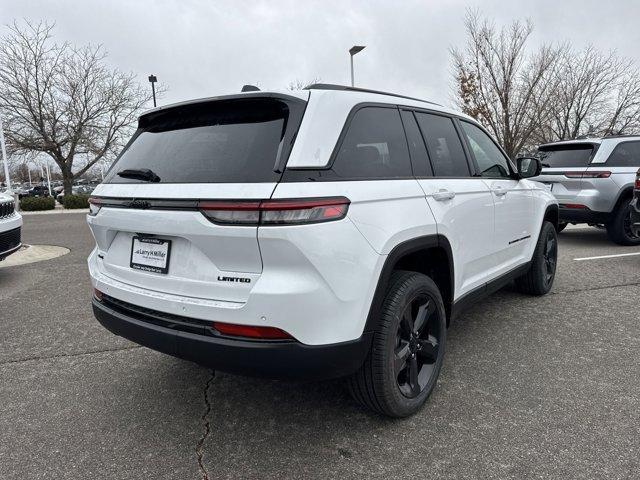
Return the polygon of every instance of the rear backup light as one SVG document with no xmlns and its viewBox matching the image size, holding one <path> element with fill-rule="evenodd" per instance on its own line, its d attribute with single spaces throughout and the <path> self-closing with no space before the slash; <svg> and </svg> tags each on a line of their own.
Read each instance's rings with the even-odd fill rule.
<svg viewBox="0 0 640 480">
<path fill-rule="evenodd" d="M 198 208 L 211 221 L 218 224 L 231 225 L 298 225 L 339 220 L 345 217 L 351 200 L 344 197 L 329 197 L 327 198 L 295 199 L 287 199 L 252 201 L 203 201 L 198 204 Z"/>
<path fill-rule="evenodd" d="M 96 300 L 101 301 L 102 301 L 103 297 L 103 293 L 97 289 L 94 288 L 94 296 Z"/>
<path fill-rule="evenodd" d="M 232 336 L 261 339 L 281 340 L 286 339 L 290 340 L 294 338 L 284 331 L 274 327 L 269 327 L 255 326 L 231 324 L 227 323 L 213 322 L 213 327 L 222 334 Z"/>
<path fill-rule="evenodd" d="M 89 215 L 94 216 L 100 211 L 102 204 L 102 203 L 101 199 L 94 197 L 90 197 L 88 201 L 89 203 Z"/>
<path fill-rule="evenodd" d="M 560 207 L 564 208 L 573 209 L 586 209 L 588 208 L 584 205 L 580 204 L 560 204 Z"/>
</svg>

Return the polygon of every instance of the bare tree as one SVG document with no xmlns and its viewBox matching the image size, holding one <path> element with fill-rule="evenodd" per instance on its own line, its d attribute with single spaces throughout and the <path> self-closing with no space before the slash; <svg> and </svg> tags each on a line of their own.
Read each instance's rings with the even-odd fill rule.
<svg viewBox="0 0 640 480">
<path fill-rule="evenodd" d="M 65 194 L 70 194 L 74 178 L 81 176 L 98 161 L 115 153 L 129 134 L 140 110 L 150 100 L 150 94 L 137 83 L 133 74 L 108 67 L 105 61 L 106 54 L 101 47 L 75 47 L 65 43 L 55 43 L 52 35 L 53 25 L 45 23 L 28 23 L 8 26 L 9 33 L 0 40 L 0 112 L 3 116 L 8 149 L 13 153 L 41 152 L 50 156 L 60 168 L 63 177 Z"/>
<path fill-rule="evenodd" d="M 296 79 L 290 82 L 289 81 L 288 90 L 292 91 L 297 90 L 302 90 L 306 88 L 311 85 L 322 82 L 320 77 L 314 77 L 311 81 L 305 82 L 301 81 L 300 79 Z"/>
<path fill-rule="evenodd" d="M 456 85 L 456 100 L 462 111 L 474 117 L 483 124 L 494 134 L 509 156 L 513 157 L 526 147 L 539 123 L 545 116 L 555 78 L 553 74 L 561 51 L 560 47 L 544 45 L 531 54 L 527 49 L 527 42 L 533 29 L 532 23 L 515 21 L 507 27 L 498 29 L 476 11 L 468 10 L 465 20 L 467 43 L 464 50 L 451 49 Z"/>
<path fill-rule="evenodd" d="M 614 53 L 603 54 L 590 46 L 580 53 L 567 47 L 563 51 L 555 71 L 556 79 L 548 107 L 548 114 L 545 124 L 541 124 L 536 134 L 536 140 L 542 142 L 575 138 L 581 135 L 590 134 L 605 135 L 626 133 L 640 127 L 640 80 L 632 62 L 620 58 Z"/>
</svg>

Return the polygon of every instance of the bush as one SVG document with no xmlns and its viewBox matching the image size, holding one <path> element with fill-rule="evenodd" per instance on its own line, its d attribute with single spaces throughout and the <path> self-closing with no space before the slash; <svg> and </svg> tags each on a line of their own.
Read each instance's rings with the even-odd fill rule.
<svg viewBox="0 0 640 480">
<path fill-rule="evenodd" d="M 89 200 L 89 195 L 82 194 L 74 195 L 66 195 L 66 193 L 63 197 L 63 205 L 65 209 L 88 209 L 89 207 L 88 198 Z"/>
<path fill-rule="evenodd" d="M 50 210 L 55 208 L 55 201 L 53 197 L 25 197 L 20 200 L 20 209 L 23 211 L 35 211 Z"/>
</svg>

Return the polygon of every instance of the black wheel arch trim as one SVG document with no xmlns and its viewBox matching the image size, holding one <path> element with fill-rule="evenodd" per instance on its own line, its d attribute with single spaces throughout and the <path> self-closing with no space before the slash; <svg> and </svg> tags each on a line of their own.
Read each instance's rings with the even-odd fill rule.
<svg viewBox="0 0 640 480">
<path fill-rule="evenodd" d="M 377 330 L 380 319 L 380 313 L 392 273 L 400 260 L 407 255 L 423 250 L 434 248 L 441 248 L 445 251 L 449 265 L 450 285 L 450 292 L 453 297 L 455 280 L 454 273 L 454 265 L 451 245 L 446 237 L 440 234 L 433 234 L 431 235 L 417 237 L 403 242 L 395 246 L 387 256 L 379 277 L 374 295 L 369 310 L 364 330 L 364 333 L 373 332 Z M 444 299 L 447 316 L 447 326 L 450 316 L 452 299 Z"/>
<path fill-rule="evenodd" d="M 633 185 L 631 185 L 621 189 L 617 197 L 612 210 L 610 213 L 614 215 L 622 203 L 623 200 L 628 197 L 630 202 L 633 198 L 634 194 L 634 189 Z"/>
<path fill-rule="evenodd" d="M 558 204 L 551 204 L 546 207 L 545 212 L 543 218 L 543 222 L 548 219 L 550 212 L 553 216 L 553 220 L 552 222 L 557 232 L 560 220 L 560 213 Z M 542 223 L 540 229 L 540 231 L 542 227 Z"/>
</svg>

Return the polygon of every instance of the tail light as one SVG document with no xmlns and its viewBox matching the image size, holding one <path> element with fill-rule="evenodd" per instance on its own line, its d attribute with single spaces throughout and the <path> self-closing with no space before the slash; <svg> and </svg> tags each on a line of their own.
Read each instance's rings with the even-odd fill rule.
<svg viewBox="0 0 640 480">
<path fill-rule="evenodd" d="M 224 335 L 235 336 L 249 338 L 273 340 L 282 340 L 287 339 L 292 341 L 293 337 L 283 330 L 273 327 L 241 325 L 217 322 L 213 322 L 212 326 L 219 332 Z"/>
<path fill-rule="evenodd" d="M 640 169 L 639 169 L 636 174 L 635 184 L 634 187 L 636 190 L 640 190 Z"/>
<path fill-rule="evenodd" d="M 94 197 L 90 197 L 88 201 L 89 203 L 89 215 L 94 216 L 100 211 L 102 204 L 102 203 L 101 199 Z"/>
<path fill-rule="evenodd" d="M 344 197 L 328 197 L 326 198 L 265 200 L 259 201 L 205 201 L 199 202 L 198 207 L 203 214 L 213 223 L 226 225 L 262 225 L 266 226 L 287 225 L 297 225 L 342 220 L 346 215 L 351 201 Z"/>
<path fill-rule="evenodd" d="M 610 171 L 589 171 L 583 172 L 577 171 L 579 172 L 563 172 L 564 176 L 568 178 L 608 178 L 612 175 Z"/>
</svg>

